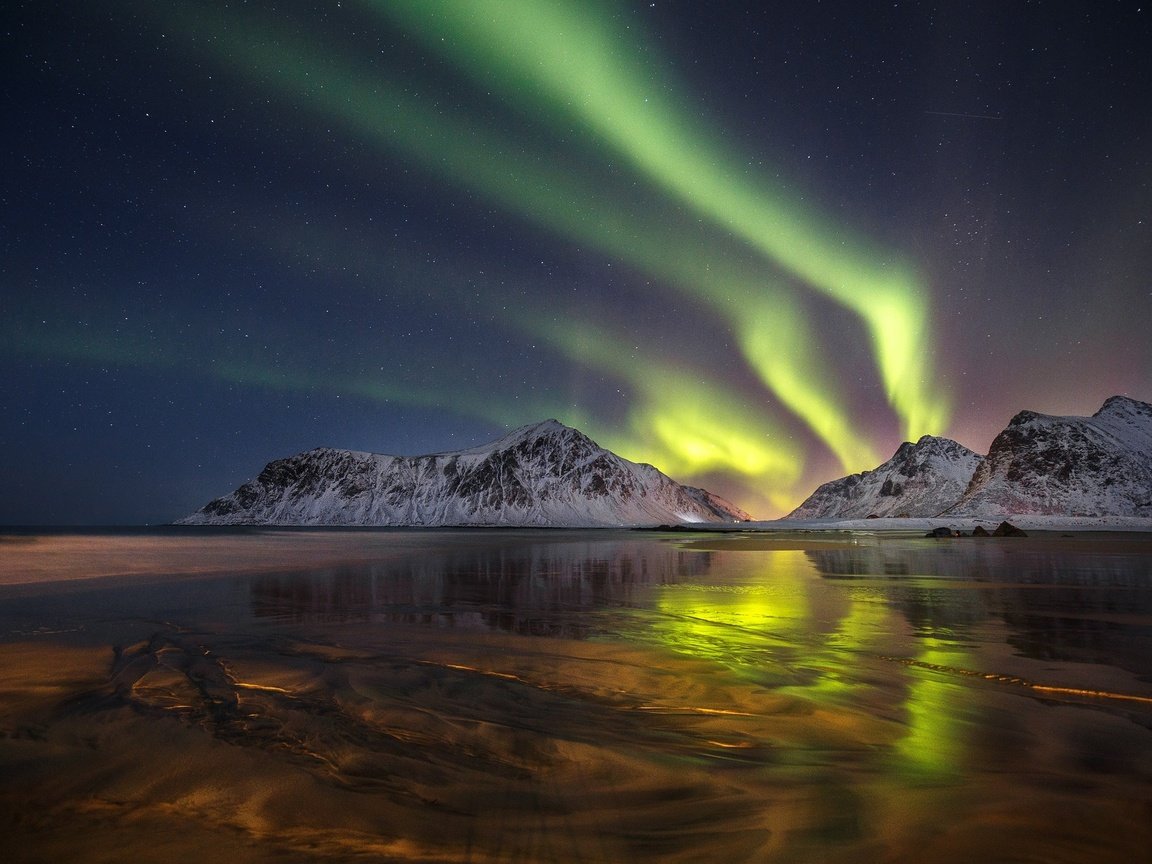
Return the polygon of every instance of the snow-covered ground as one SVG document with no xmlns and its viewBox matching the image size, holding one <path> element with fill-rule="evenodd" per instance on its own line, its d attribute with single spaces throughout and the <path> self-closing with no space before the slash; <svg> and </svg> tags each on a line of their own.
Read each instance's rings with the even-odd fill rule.
<svg viewBox="0 0 1152 864">
<path fill-rule="evenodd" d="M 845 531 L 875 533 L 926 533 L 934 528 L 945 527 L 970 533 L 978 524 L 990 532 L 1004 520 L 1026 531 L 1119 531 L 1152 532 L 1152 519 L 1135 517 L 1085 517 L 1030 515 L 1011 515 L 998 518 L 951 517 L 947 516 L 906 518 L 778 520 L 741 523 L 740 530 L 755 531 Z"/>
</svg>

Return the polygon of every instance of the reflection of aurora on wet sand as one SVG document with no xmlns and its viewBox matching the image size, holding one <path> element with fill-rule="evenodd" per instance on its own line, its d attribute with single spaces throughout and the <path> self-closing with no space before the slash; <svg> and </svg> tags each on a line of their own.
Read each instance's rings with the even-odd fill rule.
<svg viewBox="0 0 1152 864">
<path fill-rule="evenodd" d="M 213 566 L 185 578 L 188 534 L 106 537 L 98 560 L 105 573 L 146 549 L 157 567 L 171 544 L 171 571 L 87 583 L 9 585 L 0 599 L 0 788 L 10 860 L 185 860 L 202 853 L 237 861 L 378 859 L 432 861 L 1132 861 L 1152 847 L 1152 687 L 1140 679 L 1151 656 L 1152 576 L 1148 543 L 1110 551 L 1081 538 L 964 547 L 912 540 L 770 542 L 602 532 L 307 532 L 205 534 L 200 540 Z M 4 581 L 75 537 L 4 543 Z"/>
<path fill-rule="evenodd" d="M 820 591 L 819 576 L 804 552 L 788 550 L 762 556 L 760 580 L 746 586 L 703 586 L 701 591 L 665 591 L 659 607 L 668 617 L 667 643 L 729 663 L 761 669 L 768 658 L 785 672 L 773 685 L 781 692 L 807 700 L 814 715 L 836 711 L 835 725 L 856 722 L 867 724 L 872 718 L 845 719 L 865 705 L 870 715 L 877 698 L 891 693 L 889 679 L 871 683 L 861 668 L 864 658 L 882 656 L 893 635 L 907 629 L 899 613 L 878 600 Z M 896 770 L 912 776 L 945 776 L 960 769 L 960 730 L 952 727 L 953 700 L 964 697 L 948 680 L 908 676 L 901 705 L 905 716 L 879 735 L 889 734 L 887 757 Z M 947 657 L 963 660 L 964 647 L 948 639 L 928 638 L 916 643 L 916 659 L 925 663 Z M 763 634 L 770 641 L 763 652 L 751 646 Z"/>
</svg>

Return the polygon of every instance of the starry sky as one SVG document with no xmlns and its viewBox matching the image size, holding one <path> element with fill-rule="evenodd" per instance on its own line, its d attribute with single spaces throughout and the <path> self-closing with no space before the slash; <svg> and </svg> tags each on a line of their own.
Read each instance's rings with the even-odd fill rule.
<svg viewBox="0 0 1152 864">
<path fill-rule="evenodd" d="M 982 453 L 1017 410 L 1089 415 L 1114 393 L 1152 402 L 1152 7 L 1144 2 L 927 2 L 611 0 L 376 0 L 158 3 L 141 0 L 8 2 L 2 22 L 3 160 L 0 223 L 0 522 L 7 524 L 128 524 L 172 521 L 253 477 L 267 461 L 320 445 L 407 455 L 474 447 L 523 424 L 555 417 L 622 455 L 723 495 L 762 519 L 785 514 L 821 482 L 878 465 L 905 439 L 944 434 Z"/>
</svg>

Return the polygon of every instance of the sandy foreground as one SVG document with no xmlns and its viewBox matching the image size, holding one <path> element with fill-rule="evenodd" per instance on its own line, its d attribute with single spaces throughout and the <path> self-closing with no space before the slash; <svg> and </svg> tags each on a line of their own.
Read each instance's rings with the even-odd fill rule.
<svg viewBox="0 0 1152 864">
<path fill-rule="evenodd" d="M 1131 862 L 1152 848 L 1149 734 L 1117 711 L 1054 710 L 1008 689 L 964 694 L 965 682 L 946 683 L 934 697 L 957 714 L 911 734 L 903 707 L 885 695 L 930 674 L 879 663 L 859 671 L 864 702 L 838 702 L 794 682 L 771 688 L 717 664 L 646 648 L 496 636 L 460 638 L 407 630 L 385 639 L 371 629 L 341 628 L 270 644 L 199 634 L 156 634 L 114 652 L 39 643 L 8 645 L 1 651 L 0 826 L 10 861 L 162 861 L 225 858 L 230 861 L 605 861 L 956 862 L 986 861 Z"/>
<path fill-rule="evenodd" d="M 1028 538 L 926 540 L 915 525 L 813 530 L 789 529 L 701 535 L 634 532 L 451 533 L 294 531 L 30 536 L 2 540 L 0 666 L 0 859 L 9 862 L 166 862 L 199 859 L 239 862 L 778 862 L 791 864 L 1024 862 L 1130 864 L 1152 851 L 1152 686 L 1146 679 L 1152 609 L 1152 538 L 1132 530 L 1046 533 Z M 1028 581 L 997 575 L 1020 559 Z"/>
</svg>

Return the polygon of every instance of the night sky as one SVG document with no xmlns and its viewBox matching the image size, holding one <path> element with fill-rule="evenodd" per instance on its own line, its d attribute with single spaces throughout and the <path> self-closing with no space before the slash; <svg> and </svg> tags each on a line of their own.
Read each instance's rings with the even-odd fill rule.
<svg viewBox="0 0 1152 864">
<path fill-rule="evenodd" d="M 0 357 L 0 523 L 153 523 L 174 520 L 253 477 L 267 461 L 320 445 L 407 455 L 473 447 L 520 425 L 555 416 L 624 456 L 727 496 L 760 518 L 783 515 L 822 481 L 874 466 L 920 434 L 943 434 L 981 452 L 1018 409 L 1090 415 L 1113 393 L 1152 402 L 1152 7 L 1144 2 L 791 2 L 536 0 L 343 0 L 339 2 L 51 1 L 4 4 Z"/>
</svg>

